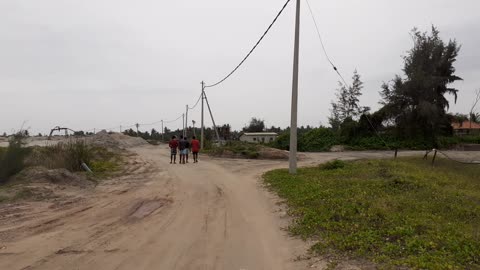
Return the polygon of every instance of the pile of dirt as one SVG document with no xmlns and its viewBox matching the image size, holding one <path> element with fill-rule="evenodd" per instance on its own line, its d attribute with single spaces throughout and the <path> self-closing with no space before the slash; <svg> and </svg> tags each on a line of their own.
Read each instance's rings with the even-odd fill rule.
<svg viewBox="0 0 480 270">
<path fill-rule="evenodd" d="M 27 168 L 20 172 L 16 177 L 18 179 L 27 180 L 32 183 L 46 182 L 58 185 L 74 186 L 76 187 L 85 188 L 93 186 L 93 182 L 89 181 L 85 176 L 75 174 L 65 169 L 49 169 L 39 166 Z"/>
<path fill-rule="evenodd" d="M 148 142 L 143 139 L 139 137 L 133 137 L 125 135 L 121 133 L 109 133 L 103 130 L 94 135 L 94 136 L 90 138 L 92 144 L 98 146 L 107 148 L 111 148 L 124 149 L 148 144 Z"/>
<path fill-rule="evenodd" d="M 276 148 L 263 147 L 262 145 L 259 150 L 259 159 L 263 159 L 280 160 L 287 160 L 289 157 L 289 152 L 284 150 L 274 149 Z"/>
<path fill-rule="evenodd" d="M 330 148 L 330 152 L 344 152 L 345 150 L 345 146 L 343 145 L 334 145 Z"/>
</svg>

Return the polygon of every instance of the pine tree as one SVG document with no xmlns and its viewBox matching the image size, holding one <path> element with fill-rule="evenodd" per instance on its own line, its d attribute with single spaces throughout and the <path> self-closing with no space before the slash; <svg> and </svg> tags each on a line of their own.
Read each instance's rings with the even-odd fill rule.
<svg viewBox="0 0 480 270">
<path fill-rule="evenodd" d="M 336 95 L 337 99 L 336 101 L 331 103 L 332 107 L 331 111 L 331 115 L 329 118 L 329 122 L 334 130 L 338 130 L 341 124 L 347 119 L 358 120 L 361 115 L 371 109 L 367 107 L 363 107 L 359 105 L 359 98 L 362 94 L 361 92 L 363 88 L 363 83 L 361 80 L 359 73 L 355 70 L 352 77 L 352 85 L 347 87 L 346 85 L 339 82 L 340 87 L 337 91 Z"/>
<path fill-rule="evenodd" d="M 455 69 L 453 65 L 460 49 L 455 40 L 445 43 L 439 36 L 439 31 L 432 26 L 431 34 L 419 32 L 416 28 L 412 32 L 414 46 L 404 58 L 404 69 L 405 77 L 396 76 L 391 84 L 382 85 L 383 108 L 381 110 L 388 116 L 384 120 L 394 123 L 397 136 L 402 138 L 415 139 L 422 139 L 429 142 L 434 146 L 437 144 L 436 139 L 439 135 L 448 135 L 453 133 L 447 112 L 449 103 L 445 95 L 450 94 L 454 96 L 456 102 L 458 90 L 448 85 L 462 78 L 455 75 Z"/>
</svg>

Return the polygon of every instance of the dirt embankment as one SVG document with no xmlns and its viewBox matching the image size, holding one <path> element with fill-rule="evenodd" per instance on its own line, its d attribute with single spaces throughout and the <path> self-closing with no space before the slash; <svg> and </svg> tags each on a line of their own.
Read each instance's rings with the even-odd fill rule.
<svg viewBox="0 0 480 270">
<path fill-rule="evenodd" d="M 97 185 L 100 180 L 110 177 L 120 173 L 127 172 L 129 168 L 128 163 L 134 154 L 128 151 L 129 148 L 148 144 L 146 141 L 140 138 L 136 138 L 117 133 L 109 133 L 102 131 L 93 136 L 80 138 L 76 137 L 62 137 L 58 136 L 50 141 L 44 141 L 45 138 L 35 137 L 27 138 L 25 142 L 28 146 L 32 147 L 32 151 L 27 156 L 24 163 L 26 168 L 16 175 L 11 178 L 6 185 L 0 187 L 0 203 L 14 203 L 30 201 L 42 201 L 61 200 L 69 197 L 71 194 L 89 192 Z M 64 149 L 57 147 L 59 143 L 65 143 L 69 144 L 74 143 L 79 140 L 95 148 L 81 148 L 85 150 L 89 149 L 92 162 L 96 162 L 98 170 L 91 175 L 84 171 L 76 172 L 69 171 L 63 166 L 68 164 L 63 160 L 72 157 L 69 152 L 60 154 L 59 151 Z M 101 156 L 103 166 L 98 167 L 98 158 L 95 156 Z M 115 171 L 107 171 L 111 169 Z M 43 147 L 50 147 L 49 149 Z"/>
<path fill-rule="evenodd" d="M 146 145 L 149 143 L 142 138 L 138 137 L 133 137 L 119 133 L 113 132 L 115 133 L 109 133 L 103 130 L 94 135 L 86 138 L 87 142 L 93 145 L 107 148 L 112 149 L 126 149 L 139 146 Z"/>
</svg>

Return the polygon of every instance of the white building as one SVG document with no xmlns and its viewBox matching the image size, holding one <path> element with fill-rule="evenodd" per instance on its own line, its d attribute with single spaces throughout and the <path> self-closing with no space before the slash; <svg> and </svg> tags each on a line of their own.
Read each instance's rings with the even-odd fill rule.
<svg viewBox="0 0 480 270">
<path fill-rule="evenodd" d="M 267 143 L 272 142 L 278 137 L 278 133 L 268 132 L 258 132 L 254 133 L 244 133 L 239 137 L 240 141 L 255 143 Z"/>
</svg>

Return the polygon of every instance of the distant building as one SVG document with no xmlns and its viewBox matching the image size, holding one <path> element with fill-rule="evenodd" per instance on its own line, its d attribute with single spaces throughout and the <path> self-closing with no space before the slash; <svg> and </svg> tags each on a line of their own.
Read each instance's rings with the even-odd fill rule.
<svg viewBox="0 0 480 270">
<path fill-rule="evenodd" d="M 479 123 L 471 122 L 467 120 L 461 123 L 452 123 L 452 126 L 454 130 L 455 135 L 461 135 L 459 136 L 466 135 L 480 135 L 480 125 Z"/>
<path fill-rule="evenodd" d="M 254 133 L 244 133 L 239 136 L 240 141 L 255 143 L 267 143 L 272 142 L 278 137 L 278 133 L 268 132 L 258 132 Z"/>
</svg>

